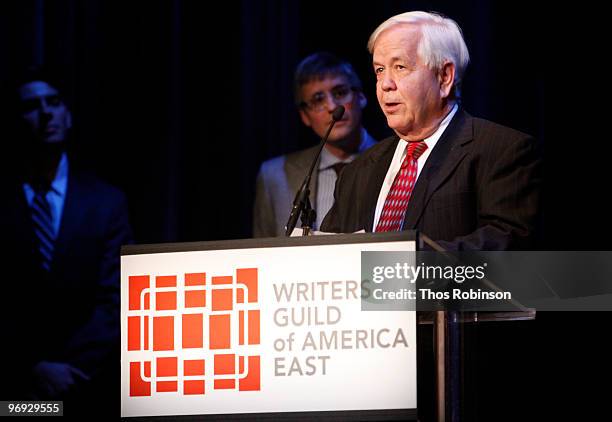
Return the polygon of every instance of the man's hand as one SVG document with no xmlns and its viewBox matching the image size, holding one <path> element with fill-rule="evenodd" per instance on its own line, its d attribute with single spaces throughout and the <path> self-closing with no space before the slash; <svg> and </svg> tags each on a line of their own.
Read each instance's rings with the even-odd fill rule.
<svg viewBox="0 0 612 422">
<path fill-rule="evenodd" d="M 89 381 L 90 377 L 77 368 L 66 363 L 56 362 L 41 361 L 33 369 L 35 385 L 35 394 L 40 399 L 57 399 L 66 393 L 72 386 L 81 381 Z"/>
</svg>

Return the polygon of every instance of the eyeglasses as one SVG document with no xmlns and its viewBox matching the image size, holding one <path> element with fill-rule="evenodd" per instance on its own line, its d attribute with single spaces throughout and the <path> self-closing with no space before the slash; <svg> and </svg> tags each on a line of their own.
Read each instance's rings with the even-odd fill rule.
<svg viewBox="0 0 612 422">
<path fill-rule="evenodd" d="M 345 105 L 353 100 L 353 94 L 357 89 L 346 85 L 339 85 L 332 88 L 329 92 L 331 95 L 332 100 L 335 105 Z M 301 107 L 305 108 L 311 111 L 320 112 L 326 109 L 328 96 L 328 92 L 317 92 L 309 101 L 303 101 L 300 103 Z"/>
</svg>

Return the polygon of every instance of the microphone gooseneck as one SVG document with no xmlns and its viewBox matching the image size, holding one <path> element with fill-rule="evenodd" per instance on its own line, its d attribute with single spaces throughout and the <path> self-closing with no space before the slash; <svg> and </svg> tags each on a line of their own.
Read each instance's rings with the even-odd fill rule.
<svg viewBox="0 0 612 422">
<path fill-rule="evenodd" d="M 309 171 L 306 176 L 304 181 L 296 194 L 288 221 L 285 227 L 285 236 L 290 237 L 296 225 L 298 219 L 303 211 L 307 208 L 309 208 L 309 199 L 310 190 L 309 186 L 313 171 L 325 144 L 336 122 L 342 119 L 345 111 L 345 106 L 339 105 L 332 111 L 332 120 L 326 132 L 321 141 L 320 147 L 311 164 Z"/>
</svg>

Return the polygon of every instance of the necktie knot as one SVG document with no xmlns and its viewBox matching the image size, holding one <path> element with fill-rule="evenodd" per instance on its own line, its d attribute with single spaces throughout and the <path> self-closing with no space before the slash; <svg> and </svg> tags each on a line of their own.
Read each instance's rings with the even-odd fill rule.
<svg viewBox="0 0 612 422">
<path fill-rule="evenodd" d="M 415 142 L 409 142 L 408 144 L 407 151 L 407 155 L 413 157 L 414 159 L 418 159 L 428 147 L 426 143 L 423 141 L 417 141 Z"/>
<path fill-rule="evenodd" d="M 337 162 L 331 166 L 334 170 L 337 176 L 339 175 L 341 171 L 348 163 L 344 162 Z"/>
<path fill-rule="evenodd" d="M 423 141 L 413 141 L 408 143 L 406 154 L 401 166 L 402 168 L 406 168 L 413 160 L 416 161 L 422 154 L 427 148 L 427 144 Z"/>
</svg>

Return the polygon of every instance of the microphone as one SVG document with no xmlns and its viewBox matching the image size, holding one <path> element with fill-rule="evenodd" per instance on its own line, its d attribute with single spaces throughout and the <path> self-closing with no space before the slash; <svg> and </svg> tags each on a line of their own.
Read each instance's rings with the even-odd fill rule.
<svg viewBox="0 0 612 422">
<path fill-rule="evenodd" d="M 341 105 L 336 107 L 332 113 L 332 118 L 333 120 L 331 124 L 328 132 L 325 137 L 325 141 L 326 141 L 329 134 L 329 132 L 335 123 L 337 121 L 341 120 L 344 114 L 345 110 L 344 106 Z"/>
<path fill-rule="evenodd" d="M 303 211 L 307 210 L 311 211 L 309 197 L 310 191 L 309 186 L 313 171 L 325 144 L 336 122 L 342 119 L 345 111 L 345 106 L 339 105 L 332 111 L 332 120 L 325 134 L 321 140 L 321 144 L 319 149 L 311 164 L 309 171 L 306 176 L 304 181 L 296 194 L 288 221 L 285 227 L 285 234 L 288 238 L 293 231 L 299 218 Z"/>
</svg>

